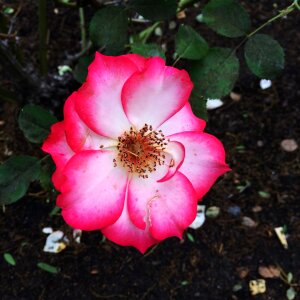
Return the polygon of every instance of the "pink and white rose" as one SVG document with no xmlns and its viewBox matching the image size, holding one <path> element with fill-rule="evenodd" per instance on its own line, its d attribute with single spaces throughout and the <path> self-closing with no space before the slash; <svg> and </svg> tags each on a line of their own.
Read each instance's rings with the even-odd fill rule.
<svg viewBox="0 0 300 300">
<path fill-rule="evenodd" d="M 111 57 L 97 53 L 95 59 L 90 66 L 86 81 L 81 88 L 67 99 L 64 108 L 64 120 L 52 126 L 51 133 L 41 148 L 51 155 L 56 165 L 56 170 L 53 175 L 53 183 L 60 194 L 57 199 L 57 205 L 62 208 L 62 214 L 66 222 L 73 227 L 82 230 L 100 230 L 110 240 L 122 246 L 133 246 L 143 253 L 151 246 L 171 236 L 182 237 L 183 232 L 195 219 L 197 211 L 197 203 L 207 192 L 219 176 L 230 170 L 225 161 L 225 153 L 221 142 L 213 136 L 203 132 L 206 123 L 194 115 L 188 102 L 193 85 L 186 71 L 167 66 L 164 60 L 158 57 L 146 58 L 133 54 Z"/>
</svg>

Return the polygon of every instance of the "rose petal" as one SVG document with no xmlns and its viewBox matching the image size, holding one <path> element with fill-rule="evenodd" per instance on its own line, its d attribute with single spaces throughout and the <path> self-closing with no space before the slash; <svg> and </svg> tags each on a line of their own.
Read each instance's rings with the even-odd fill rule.
<svg viewBox="0 0 300 300">
<path fill-rule="evenodd" d="M 144 71 L 133 74 L 125 83 L 122 92 L 122 101 L 125 112 L 128 118 L 138 129 L 142 128 L 145 124 L 149 124 L 156 128 L 180 110 L 187 102 L 193 85 L 187 72 L 183 70 L 179 70 L 172 67 L 165 66 L 164 60 L 158 57 L 153 57 L 148 60 Z"/>
<path fill-rule="evenodd" d="M 184 107 L 178 112 L 161 125 L 158 129 L 162 130 L 162 131 L 166 136 L 181 132 L 190 131 L 198 131 L 202 132 L 206 126 L 206 122 L 203 120 L 198 118 L 193 114 L 190 103 L 186 103 Z"/>
<path fill-rule="evenodd" d="M 135 177 L 130 181 L 128 191 L 128 209 L 130 218 L 135 225 L 142 229 L 146 228 L 146 224 L 149 223 L 149 229 L 152 236 L 156 239 L 161 240 L 173 236 L 181 238 L 183 230 L 190 225 L 195 218 L 197 210 L 197 199 L 192 185 L 186 177 L 178 171 L 170 180 L 163 182 L 158 182 L 147 179 L 147 180 Z"/>
<path fill-rule="evenodd" d="M 59 122 L 51 126 L 51 133 L 47 138 L 42 146 L 42 150 L 50 154 L 56 166 L 56 170 L 52 176 L 52 180 L 55 188 L 59 190 L 63 179 L 61 173 L 67 163 L 74 154 L 73 150 L 69 146 L 66 139 L 64 126 L 64 122 Z"/>
<path fill-rule="evenodd" d="M 182 173 L 190 180 L 197 193 L 197 197 L 200 199 L 205 195 L 217 179 L 221 175 L 230 170 L 228 166 L 225 162 L 225 152 L 222 143 L 216 138 L 210 134 L 193 132 L 184 132 L 182 133 L 175 134 L 169 137 L 172 141 L 177 141 L 183 144 L 185 148 L 185 159 L 179 170 Z"/>
<path fill-rule="evenodd" d="M 84 150 L 98 150 L 101 148 L 116 146 L 118 142 L 117 141 L 97 134 L 92 130 L 88 128 L 85 124 L 79 117 L 75 109 L 74 101 L 77 96 L 77 92 L 74 92 L 67 100 L 64 107 L 64 122 L 65 126 L 66 136 L 68 143 L 73 150 L 73 151 L 78 152 Z"/>
<path fill-rule="evenodd" d="M 176 172 L 179 169 L 183 162 L 185 155 L 185 149 L 183 145 L 181 143 L 177 142 L 168 142 L 168 144 L 165 149 L 164 152 L 169 153 L 172 157 L 169 163 L 169 168 L 167 173 L 164 177 L 159 180 L 158 181 L 158 182 L 162 182 L 170 179 Z"/>
<path fill-rule="evenodd" d="M 96 53 L 95 59 L 89 67 L 87 80 L 83 86 L 79 89 L 75 102 L 76 110 L 80 117 L 87 125 L 91 129 L 98 134 L 115 139 L 131 126 L 123 110 L 121 99 L 121 91 L 125 82 L 134 72 L 138 71 L 138 68 L 132 60 L 125 56 L 105 56 L 99 53 Z"/>
<path fill-rule="evenodd" d="M 127 58 L 133 62 L 135 64 L 139 71 L 142 71 L 145 67 L 145 65 L 148 60 L 149 59 L 142 56 L 135 54 L 126 54 L 122 56 L 126 58 Z"/>
<path fill-rule="evenodd" d="M 148 248 L 154 244 L 158 243 L 159 241 L 153 238 L 150 234 L 148 229 L 143 230 L 136 227 L 131 221 L 129 217 L 127 206 L 127 202 L 126 200 L 122 214 L 118 220 L 112 225 L 102 229 L 102 233 L 110 240 L 122 246 L 132 246 L 138 249 L 141 253 L 145 253 Z"/>
<path fill-rule="evenodd" d="M 120 167 L 114 167 L 113 160 L 115 157 L 115 151 L 95 151 L 91 150 L 81 152 L 75 155 L 69 162 L 65 168 L 63 173 L 65 180 L 61 188 L 62 193 L 57 200 L 57 205 L 63 209 L 62 214 L 66 222 L 74 228 L 84 230 L 93 230 L 102 228 L 112 224 L 118 219 L 122 212 L 125 198 L 125 194 L 127 179 L 127 173 L 125 169 Z"/>
</svg>

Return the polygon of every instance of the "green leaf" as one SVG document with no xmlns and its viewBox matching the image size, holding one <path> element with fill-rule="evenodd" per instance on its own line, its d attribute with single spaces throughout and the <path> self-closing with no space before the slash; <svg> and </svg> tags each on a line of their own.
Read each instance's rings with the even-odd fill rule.
<svg viewBox="0 0 300 300">
<path fill-rule="evenodd" d="M 228 37 L 239 37 L 245 35 L 248 31 L 250 27 L 250 21 L 248 13 L 245 10 L 236 0 L 212 0 L 203 8 L 203 22 L 207 24 L 208 26 L 221 35 Z"/>
<path fill-rule="evenodd" d="M 233 88 L 238 76 L 239 70 L 239 62 L 234 53 L 232 53 L 231 49 L 223 48 L 211 48 L 206 56 L 201 60 L 194 62 L 190 72 L 191 77 L 194 83 L 194 87 L 193 94 L 196 94 L 198 98 L 201 97 L 213 99 L 217 99 L 230 93 Z"/>
<path fill-rule="evenodd" d="M 24 106 L 20 113 L 18 120 L 19 126 L 23 132 L 25 136 L 30 142 L 37 143 L 42 143 L 50 133 L 50 129 L 51 125 L 57 122 L 57 120 L 51 113 L 40 106 L 36 105 L 29 104 Z"/>
<path fill-rule="evenodd" d="M 180 57 L 189 59 L 193 59 L 197 60 L 200 59 L 206 55 L 209 49 L 209 47 L 207 43 L 194 29 L 189 26 L 185 25 L 181 25 L 175 39 L 175 46 L 176 52 Z"/>
<path fill-rule="evenodd" d="M 11 7 L 6 7 L 3 9 L 3 13 L 8 14 L 13 14 L 14 13 L 14 9 Z"/>
<path fill-rule="evenodd" d="M 10 204 L 15 202 L 25 195 L 30 183 L 38 178 L 40 171 L 40 163 L 38 159 L 34 157 L 28 156 L 13 156 L 3 163 L 0 167 L 0 204 Z"/>
<path fill-rule="evenodd" d="M 130 42 L 133 43 L 146 43 L 148 39 L 155 30 L 160 24 L 160 22 L 156 22 L 144 30 L 140 32 L 137 34 L 132 35 L 130 38 Z"/>
<path fill-rule="evenodd" d="M 82 83 L 85 81 L 88 73 L 88 66 L 90 65 L 94 58 L 94 54 L 93 56 L 85 56 L 80 58 L 77 64 L 74 69 L 73 74 L 74 77 L 77 82 Z"/>
<path fill-rule="evenodd" d="M 288 283 L 292 283 L 293 277 L 293 275 L 290 271 L 287 275 L 287 279 Z"/>
<path fill-rule="evenodd" d="M 9 253 L 4 253 L 4 254 L 3 256 L 6 262 L 11 265 L 14 266 L 16 265 L 16 262 L 12 255 Z"/>
<path fill-rule="evenodd" d="M 276 40 L 269 36 L 264 34 L 257 34 L 251 37 L 250 37 L 245 46 L 245 56 L 246 62 L 250 70 L 257 76 L 261 78 L 268 79 L 273 79 L 283 70 L 284 66 L 284 52 L 282 48 Z"/>
<path fill-rule="evenodd" d="M 177 7 L 177 0 L 132 0 L 131 3 L 132 8 L 141 15 L 145 18 L 150 20 L 157 21 L 169 19 L 176 15 Z"/>
<path fill-rule="evenodd" d="M 187 232 L 187 236 L 188 240 L 194 243 L 195 241 L 195 240 L 192 234 L 188 233 Z"/>
<path fill-rule="evenodd" d="M 261 191 L 258 192 L 258 193 L 260 197 L 265 198 L 270 198 L 270 196 L 271 196 L 269 192 Z"/>
<path fill-rule="evenodd" d="M 190 103 L 193 111 L 196 116 L 206 121 L 208 120 L 208 117 L 206 105 L 207 100 L 204 97 L 197 95 L 197 93 L 193 90 L 189 100 Z"/>
<path fill-rule="evenodd" d="M 47 263 L 39 262 L 37 265 L 39 268 L 50 273 L 57 274 L 59 272 L 58 268 L 48 264 Z"/>
<path fill-rule="evenodd" d="M 163 57 L 161 58 L 166 59 L 165 54 L 160 46 L 157 45 L 153 43 L 150 44 L 134 43 L 130 45 L 133 53 L 141 55 L 145 57 L 149 57 L 158 56 Z"/>
<path fill-rule="evenodd" d="M 102 9 L 97 12 L 93 17 L 90 23 L 89 29 L 91 41 L 98 47 L 105 47 L 106 52 L 112 55 L 117 54 L 123 50 L 127 41 L 127 30 L 128 26 L 127 13 L 123 8 L 113 6 L 109 6 Z"/>
<path fill-rule="evenodd" d="M 286 292 L 286 296 L 288 300 L 292 300 L 295 299 L 295 298 L 297 294 L 294 288 L 292 287 L 290 287 Z"/>
<path fill-rule="evenodd" d="M 52 217 L 59 214 L 61 210 L 61 208 L 57 206 L 56 206 L 50 211 L 49 216 Z"/>
<path fill-rule="evenodd" d="M 55 170 L 55 166 L 52 159 L 48 159 L 46 163 L 41 167 L 41 171 L 39 176 L 39 180 L 41 185 L 44 190 L 49 190 L 53 189 L 52 178 L 53 173 Z"/>
</svg>

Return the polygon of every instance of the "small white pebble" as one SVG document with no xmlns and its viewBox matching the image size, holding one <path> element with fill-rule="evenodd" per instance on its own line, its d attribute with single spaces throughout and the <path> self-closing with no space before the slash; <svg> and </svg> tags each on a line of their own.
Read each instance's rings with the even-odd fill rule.
<svg viewBox="0 0 300 300">
<path fill-rule="evenodd" d="M 170 21 L 169 24 L 169 29 L 171 30 L 175 29 L 177 24 L 176 23 L 175 21 Z"/>
<path fill-rule="evenodd" d="M 75 242 L 80 243 L 81 241 L 82 230 L 78 229 L 74 229 L 73 232 L 73 237 L 75 241 Z"/>
<path fill-rule="evenodd" d="M 208 110 L 210 110 L 215 109 L 220 107 L 224 104 L 222 100 L 218 99 L 207 99 L 207 101 L 206 106 Z"/>
<path fill-rule="evenodd" d="M 161 27 L 157 27 L 154 32 L 156 36 L 162 36 L 163 34 Z"/>
<path fill-rule="evenodd" d="M 51 234 L 53 231 L 54 230 L 50 227 L 46 227 L 42 229 L 42 232 L 46 234 Z"/>
<path fill-rule="evenodd" d="M 191 225 L 189 227 L 193 229 L 197 229 L 202 226 L 205 220 L 205 205 L 198 205 L 197 208 L 197 214 L 195 219 Z"/>
<path fill-rule="evenodd" d="M 284 139 L 286 140 L 282 140 L 281 145 L 281 146 L 283 150 L 288 152 L 292 152 L 298 149 L 298 145 L 296 141 L 293 139 Z"/>
<path fill-rule="evenodd" d="M 260 147 L 262 147 L 264 145 L 263 141 L 259 140 L 257 142 L 257 146 Z"/>
<path fill-rule="evenodd" d="M 260 86 L 262 90 L 267 89 L 272 86 L 272 81 L 270 80 L 265 79 L 261 79 L 260 82 Z"/>
</svg>

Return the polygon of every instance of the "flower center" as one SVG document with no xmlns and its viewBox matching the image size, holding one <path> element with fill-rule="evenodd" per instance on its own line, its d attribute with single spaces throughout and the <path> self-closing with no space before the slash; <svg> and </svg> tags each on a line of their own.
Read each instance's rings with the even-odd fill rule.
<svg viewBox="0 0 300 300">
<path fill-rule="evenodd" d="M 124 167 L 131 173 L 137 173 L 140 177 L 144 178 L 148 178 L 147 173 L 156 171 L 157 165 L 163 165 L 165 162 L 165 156 L 163 152 L 166 148 L 167 142 L 161 130 L 157 131 L 154 131 L 151 125 L 145 124 L 141 130 L 137 131 L 131 127 L 129 132 L 125 131 L 118 139 L 118 143 L 117 147 L 118 151 L 118 155 L 116 159 L 113 160 L 114 166 L 120 165 Z"/>
</svg>

